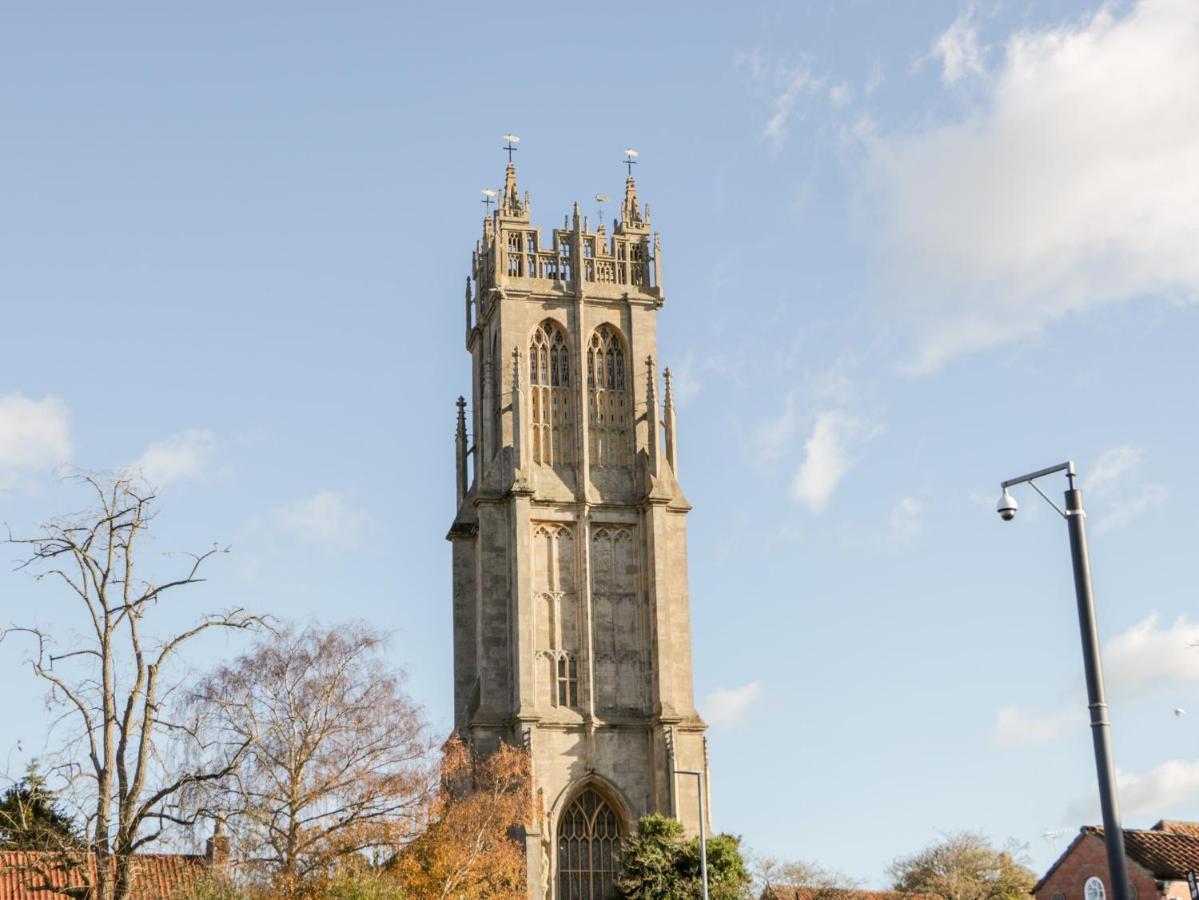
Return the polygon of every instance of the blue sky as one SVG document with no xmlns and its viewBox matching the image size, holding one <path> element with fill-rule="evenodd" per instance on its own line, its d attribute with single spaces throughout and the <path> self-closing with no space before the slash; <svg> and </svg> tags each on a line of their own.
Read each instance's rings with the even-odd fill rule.
<svg viewBox="0 0 1199 900">
<path fill-rule="evenodd" d="M 479 191 L 502 180 L 501 134 L 520 134 L 519 176 L 543 228 L 595 194 L 620 192 L 624 147 L 639 149 L 638 186 L 662 235 L 667 304 L 660 318 L 661 361 L 678 375 L 681 480 L 688 495 L 697 698 L 711 725 L 714 820 L 761 852 L 808 859 L 882 886 L 887 862 L 950 829 L 969 828 L 1026 843 L 1040 870 L 1056 855 L 1044 833 L 1098 821 L 1064 527 L 1029 491 L 1017 522 L 1003 526 L 992 511 L 999 480 L 1073 457 L 1083 477 L 1126 823 L 1199 816 L 1199 629 L 1190 569 L 1194 529 L 1199 256 L 1199 12 L 1184 3 L 656 4 L 634 7 L 273 3 L 8 5 L 0 16 L 0 517 L 19 531 L 84 501 L 54 476 L 63 461 L 94 468 L 140 462 L 163 486 L 155 546 L 164 551 L 231 543 L 205 585 L 164 615 L 179 622 L 207 605 L 239 603 L 299 619 L 366 619 L 394 633 L 393 654 L 439 729 L 450 716 L 449 548 L 443 537 L 453 515 L 453 400 L 469 384 L 460 295 L 482 214 Z M 12 774 L 42 747 L 48 716 L 17 641 L 0 643 L 0 678 L 9 686 L 0 749 Z M 4 570 L 2 620 L 72 627 L 64 596 Z M 214 639 L 191 658 L 198 668 L 238 646 Z"/>
</svg>

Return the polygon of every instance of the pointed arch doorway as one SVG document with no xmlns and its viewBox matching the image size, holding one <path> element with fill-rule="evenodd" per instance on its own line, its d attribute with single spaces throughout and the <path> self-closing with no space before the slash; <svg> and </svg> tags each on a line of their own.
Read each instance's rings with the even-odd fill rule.
<svg viewBox="0 0 1199 900">
<path fill-rule="evenodd" d="M 614 807 L 594 788 L 587 787 L 569 803 L 560 817 L 557 830 L 557 900 L 609 900 L 613 895 L 613 888 L 619 870 L 620 850 L 622 834 L 621 820 Z"/>
</svg>

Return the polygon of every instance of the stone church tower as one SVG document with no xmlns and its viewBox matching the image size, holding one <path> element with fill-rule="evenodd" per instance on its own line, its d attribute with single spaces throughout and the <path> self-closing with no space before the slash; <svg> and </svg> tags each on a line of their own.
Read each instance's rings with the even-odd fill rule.
<svg viewBox="0 0 1199 900">
<path fill-rule="evenodd" d="M 696 779 L 674 775 L 680 769 L 707 773 L 705 725 L 694 710 L 685 521 L 690 507 L 678 485 L 678 450 L 669 372 L 657 373 L 657 316 L 664 303 L 658 236 L 650 231 L 649 207 L 640 205 L 630 170 L 618 222 L 590 230 L 578 207 L 547 235 L 532 224 L 529 196 L 518 191 L 515 167 L 510 160 L 496 210 L 484 221 L 466 290 L 465 344 L 473 363 L 469 428 L 466 401 L 460 397 L 456 441 L 458 510 L 452 526 L 455 720 L 458 733 L 484 752 L 505 740 L 529 748 L 539 817 L 526 834 L 530 898 L 598 900 L 607 895 L 618 859 L 619 841 L 642 815 L 657 811 L 680 819 L 692 834 L 700 822 Z"/>
</svg>

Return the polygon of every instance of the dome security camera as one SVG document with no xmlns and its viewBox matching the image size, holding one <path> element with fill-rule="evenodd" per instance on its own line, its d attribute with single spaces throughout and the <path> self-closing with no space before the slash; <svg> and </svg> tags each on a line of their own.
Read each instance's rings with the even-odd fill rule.
<svg viewBox="0 0 1199 900">
<path fill-rule="evenodd" d="M 1014 518 L 1019 507 L 1016 500 L 1006 488 L 1003 494 L 997 504 L 997 512 L 1004 521 L 1010 521 Z"/>
</svg>

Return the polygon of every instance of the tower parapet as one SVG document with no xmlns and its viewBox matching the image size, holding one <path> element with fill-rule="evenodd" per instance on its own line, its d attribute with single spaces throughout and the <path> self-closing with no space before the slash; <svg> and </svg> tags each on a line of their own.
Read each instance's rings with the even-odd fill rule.
<svg viewBox="0 0 1199 900">
<path fill-rule="evenodd" d="M 494 288 L 569 294 L 585 293 L 603 298 L 629 297 L 661 304 L 664 300 L 660 284 L 657 251 L 659 244 L 657 233 L 651 233 L 648 205 L 642 213 L 632 175 L 627 178 L 621 220 L 614 221 L 611 235 L 600 222 L 592 231 L 586 216 L 580 216 L 577 202 L 560 227 L 551 229 L 548 242 L 540 228 L 532 224 L 528 192 L 519 194 L 515 165 L 508 163 L 500 202 L 485 220 L 481 239 L 477 242 L 472 262 L 472 277 L 479 298 Z"/>
</svg>

